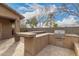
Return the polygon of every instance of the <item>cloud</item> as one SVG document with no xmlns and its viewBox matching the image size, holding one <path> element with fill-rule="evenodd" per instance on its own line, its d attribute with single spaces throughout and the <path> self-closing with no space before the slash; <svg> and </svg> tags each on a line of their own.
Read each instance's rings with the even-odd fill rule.
<svg viewBox="0 0 79 59">
<path fill-rule="evenodd" d="M 38 16 L 40 14 L 38 9 L 32 12 L 26 12 L 23 14 L 21 15 L 25 16 L 25 18 L 21 20 L 21 24 L 26 24 L 27 19 L 29 19 L 33 17 Z"/>
<path fill-rule="evenodd" d="M 31 18 L 39 15 L 40 13 L 39 9 L 36 10 L 32 12 L 26 12 L 22 15 L 25 16 L 26 19 L 30 19 Z"/>
<path fill-rule="evenodd" d="M 49 11 L 47 12 L 52 13 L 57 11 L 57 6 L 56 5 L 52 5 L 49 7 Z"/>
<path fill-rule="evenodd" d="M 20 7 L 17 9 L 22 11 L 24 10 L 27 10 L 27 8 L 23 6 L 21 7 Z"/>
<path fill-rule="evenodd" d="M 18 10 L 24 12 L 22 11 L 27 12 L 31 12 L 35 10 L 29 7 L 27 7 L 21 6 L 23 7 L 18 7 Z"/>
<path fill-rule="evenodd" d="M 70 27 L 79 26 L 77 22 L 77 19 L 75 19 L 75 16 L 71 16 L 71 15 L 67 18 L 65 18 L 61 21 L 57 21 L 58 25 L 58 26 L 63 27 Z"/>
<path fill-rule="evenodd" d="M 43 8 L 43 6 L 36 3 L 32 3 L 32 4 L 27 3 L 24 5 L 27 5 L 32 8 L 34 9 L 38 9 Z"/>
<path fill-rule="evenodd" d="M 41 15 L 46 13 L 45 7 L 41 5 L 37 4 L 25 4 L 27 5 L 31 6 L 29 7 L 35 9 L 34 11 L 30 12 L 26 12 L 22 15 L 25 16 L 27 18 L 29 18 L 33 16 Z M 55 12 L 57 7 L 54 5 L 52 5 L 48 8 L 48 10 L 49 8 L 48 13 Z M 21 7 L 20 10 L 21 8 L 26 9 L 25 7 Z M 28 8 L 28 10 L 29 10 L 29 9 Z"/>
</svg>

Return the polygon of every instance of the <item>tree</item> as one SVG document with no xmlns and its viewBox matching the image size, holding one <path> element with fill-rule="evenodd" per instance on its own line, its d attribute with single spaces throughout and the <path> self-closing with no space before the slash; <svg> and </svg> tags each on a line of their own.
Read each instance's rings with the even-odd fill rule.
<svg viewBox="0 0 79 59">
<path fill-rule="evenodd" d="M 26 24 L 29 24 L 31 28 L 33 28 L 37 27 L 38 22 L 36 18 L 37 17 L 33 17 L 33 18 L 27 20 Z"/>
<path fill-rule="evenodd" d="M 58 26 L 59 25 L 55 22 L 51 23 L 54 24 L 52 26 L 52 30 L 55 31 Z"/>
<path fill-rule="evenodd" d="M 52 13 L 51 13 L 47 15 L 47 18 L 44 22 L 45 26 L 49 26 L 51 29 L 53 27 L 54 19 L 53 18 L 54 14 Z"/>
<path fill-rule="evenodd" d="M 53 24 L 53 28 L 55 29 L 59 26 L 58 25 L 55 21 Z"/>
</svg>

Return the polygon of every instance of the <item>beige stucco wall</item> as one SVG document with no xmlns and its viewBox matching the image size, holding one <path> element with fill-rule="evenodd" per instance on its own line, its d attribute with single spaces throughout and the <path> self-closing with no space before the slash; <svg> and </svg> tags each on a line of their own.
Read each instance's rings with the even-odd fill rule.
<svg viewBox="0 0 79 59">
<path fill-rule="evenodd" d="M 37 35 L 36 36 L 36 37 L 31 38 L 33 37 L 25 37 L 24 40 L 24 55 L 37 55 L 35 54 L 39 53 L 39 51 L 40 51 L 45 47 L 48 45 L 48 34 L 41 35 L 39 34 Z"/>
<path fill-rule="evenodd" d="M 53 36 L 55 35 L 49 35 L 49 44 L 50 44 L 62 47 L 73 49 L 74 45 L 74 42 L 79 42 L 79 37 L 71 36 L 65 36 L 65 38 L 63 39 L 57 39 Z M 73 35 L 73 34 L 72 33 L 72 35 Z"/>
<path fill-rule="evenodd" d="M 76 55 L 79 56 L 79 43 L 74 42 L 74 50 Z"/>
<path fill-rule="evenodd" d="M 1 36 L 0 37 L 2 39 L 6 39 L 12 37 L 12 25 L 9 20 L 0 19 L 0 23 L 1 21 L 0 25 L 1 23 L 0 32 Z"/>
<path fill-rule="evenodd" d="M 22 33 L 20 32 L 20 33 L 18 33 L 18 36 L 21 36 L 24 37 L 24 54 L 26 57 L 28 55 L 32 56 L 37 54 L 44 48 L 49 44 L 49 45 L 55 45 L 55 46 L 64 47 L 64 48 L 74 49 L 74 41 L 75 43 L 79 43 L 79 35 L 75 35 L 75 34 L 66 34 L 65 37 L 61 39 L 61 38 L 60 39 L 59 38 L 56 38 L 56 36 L 54 35 L 54 33 L 43 33 L 43 34 L 36 34 L 35 36 L 34 34 L 30 34 L 30 32 Z M 77 47 L 79 48 L 79 46 L 75 47 L 76 49 L 75 49 L 76 51 L 79 52 L 78 50 L 79 50 L 79 49 L 77 49 Z M 29 34 L 30 34 L 30 35 Z"/>
</svg>

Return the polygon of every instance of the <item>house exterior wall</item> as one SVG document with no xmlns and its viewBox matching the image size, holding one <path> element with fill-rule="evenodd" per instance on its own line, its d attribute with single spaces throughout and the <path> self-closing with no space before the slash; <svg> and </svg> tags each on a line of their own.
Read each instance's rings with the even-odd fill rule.
<svg viewBox="0 0 79 59">
<path fill-rule="evenodd" d="M 0 4 L 0 40 L 3 39 L 7 39 L 11 37 L 12 37 L 12 22 L 11 24 L 10 20 L 14 20 L 15 24 L 15 31 L 18 32 L 19 32 L 20 27 L 19 29 L 19 23 L 21 16 L 20 17 L 17 13 L 16 15 L 16 12 L 11 11 L 11 10 L 4 6 L 5 5 Z"/>
<path fill-rule="evenodd" d="M 13 37 L 12 36 L 12 25 L 9 20 L 0 19 L 1 24 L 0 22 L 1 25 L 0 30 L 0 39 L 5 39 Z"/>
</svg>

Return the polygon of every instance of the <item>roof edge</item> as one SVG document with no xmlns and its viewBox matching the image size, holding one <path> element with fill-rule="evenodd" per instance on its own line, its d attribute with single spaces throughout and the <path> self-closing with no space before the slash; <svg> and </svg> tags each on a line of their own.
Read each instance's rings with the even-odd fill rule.
<svg viewBox="0 0 79 59">
<path fill-rule="evenodd" d="M 20 17 L 20 19 L 26 18 L 25 17 L 13 9 L 6 4 L 4 3 L 0 3 L 2 5 L 14 13 Z"/>
</svg>

